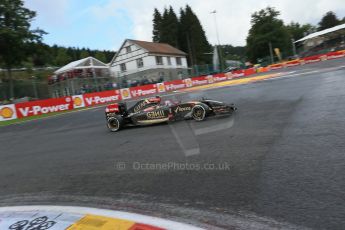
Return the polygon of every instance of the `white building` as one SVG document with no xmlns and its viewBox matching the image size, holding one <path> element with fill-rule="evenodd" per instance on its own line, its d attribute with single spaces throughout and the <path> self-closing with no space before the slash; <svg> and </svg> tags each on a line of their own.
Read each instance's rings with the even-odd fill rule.
<svg viewBox="0 0 345 230">
<path fill-rule="evenodd" d="M 181 79 L 188 74 L 188 68 L 186 56 L 187 54 L 182 51 L 175 48 L 168 44 L 161 43 L 157 43 L 126 39 L 119 50 L 115 55 L 110 63 L 110 70 L 113 77 L 120 77 L 127 80 L 136 80 L 140 81 L 144 79 L 156 81 L 161 80 L 166 80 Z"/>
</svg>

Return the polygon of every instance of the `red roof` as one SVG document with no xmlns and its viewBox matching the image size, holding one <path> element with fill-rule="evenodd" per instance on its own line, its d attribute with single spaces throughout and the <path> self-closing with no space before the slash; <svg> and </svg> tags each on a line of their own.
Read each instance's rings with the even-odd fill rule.
<svg viewBox="0 0 345 230">
<path fill-rule="evenodd" d="M 186 53 L 168 44 L 164 43 L 159 43 L 143 41 L 135 40 L 128 40 L 131 41 L 131 42 L 147 50 L 149 53 L 162 54 L 179 55 L 184 56 L 188 55 Z"/>
</svg>

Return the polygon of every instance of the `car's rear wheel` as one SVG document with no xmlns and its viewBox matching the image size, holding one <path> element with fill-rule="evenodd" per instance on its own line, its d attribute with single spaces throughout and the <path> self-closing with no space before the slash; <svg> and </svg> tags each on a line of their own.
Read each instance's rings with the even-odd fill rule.
<svg viewBox="0 0 345 230">
<path fill-rule="evenodd" d="M 123 119 L 122 117 L 117 115 L 118 116 L 115 116 L 108 118 L 107 122 L 107 126 L 110 131 L 112 132 L 116 132 L 120 130 L 123 126 Z"/>
<path fill-rule="evenodd" d="M 203 106 L 199 105 L 197 105 L 193 107 L 192 114 L 192 118 L 197 121 L 203 121 L 205 119 L 206 115 L 206 110 Z"/>
</svg>

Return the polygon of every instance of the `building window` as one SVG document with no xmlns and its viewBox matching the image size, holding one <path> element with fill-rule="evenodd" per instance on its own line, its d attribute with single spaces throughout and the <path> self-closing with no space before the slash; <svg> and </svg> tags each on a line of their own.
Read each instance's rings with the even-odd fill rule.
<svg viewBox="0 0 345 230">
<path fill-rule="evenodd" d="M 126 52 L 129 53 L 131 52 L 131 46 L 127 46 L 126 48 Z"/>
<path fill-rule="evenodd" d="M 123 72 L 127 71 L 126 70 L 126 65 L 127 64 L 124 63 L 120 64 L 120 70 Z"/>
<path fill-rule="evenodd" d="M 140 68 L 144 66 L 143 60 L 144 59 L 140 58 L 136 60 L 137 64 L 137 67 Z"/>
<path fill-rule="evenodd" d="M 163 60 L 162 56 L 156 56 L 156 64 L 159 65 L 163 65 Z"/>
<path fill-rule="evenodd" d="M 182 65 L 181 57 L 176 57 L 176 64 L 178 65 Z"/>
<path fill-rule="evenodd" d="M 169 57 L 167 57 L 167 61 L 168 65 L 171 65 L 171 58 Z"/>
</svg>

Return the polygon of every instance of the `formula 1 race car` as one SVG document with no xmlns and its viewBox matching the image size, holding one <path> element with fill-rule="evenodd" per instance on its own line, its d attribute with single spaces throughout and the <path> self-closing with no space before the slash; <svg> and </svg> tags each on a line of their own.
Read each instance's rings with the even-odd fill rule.
<svg viewBox="0 0 345 230">
<path fill-rule="evenodd" d="M 160 103 L 162 99 L 158 96 L 141 100 L 134 104 L 131 108 L 127 109 L 126 103 L 116 103 L 108 105 L 105 110 L 107 125 L 110 131 L 115 132 L 127 126 L 137 126 L 161 123 L 172 121 L 191 119 L 198 121 L 203 121 L 206 117 L 218 115 L 231 115 L 236 109 L 233 104 L 229 105 L 221 102 L 205 99 L 198 101 L 192 101 L 184 103 L 173 103 L 170 101 L 166 101 L 164 105 Z"/>
</svg>

